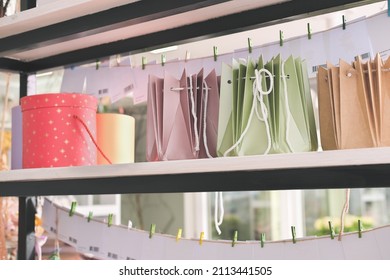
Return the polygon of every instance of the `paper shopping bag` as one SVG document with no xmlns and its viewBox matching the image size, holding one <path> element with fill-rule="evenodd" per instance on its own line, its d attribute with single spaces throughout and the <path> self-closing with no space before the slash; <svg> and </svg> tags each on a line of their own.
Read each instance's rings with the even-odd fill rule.
<svg viewBox="0 0 390 280">
<path fill-rule="evenodd" d="M 374 98 L 375 92 L 370 89 L 370 79 L 372 75 L 371 70 L 371 63 L 363 63 L 360 56 L 357 56 L 354 62 L 354 67 L 357 73 L 357 95 L 363 107 L 363 113 L 366 115 L 372 138 L 375 146 L 377 146 L 377 142 L 379 139 L 379 129 L 376 114 L 376 107 Z"/>
<path fill-rule="evenodd" d="M 268 97 L 266 85 L 266 76 L 264 73 L 262 58 L 260 57 L 258 62 L 258 66 L 256 70 L 261 70 L 261 72 L 255 72 L 255 65 L 253 61 L 249 60 L 248 61 L 245 84 L 244 101 L 242 124 L 242 142 L 239 147 L 238 155 L 253 155 L 270 153 L 272 148 L 272 138 L 269 118 L 269 110 Z M 272 74 L 267 77 L 269 79 L 273 79 Z"/>
<path fill-rule="evenodd" d="M 157 79 L 162 86 L 163 80 L 149 74 L 148 87 L 147 110 L 147 128 L 146 151 L 146 157 L 147 161 L 155 161 L 162 160 L 163 154 L 161 144 L 162 114 L 162 101 L 163 93 L 161 88 L 157 95 Z M 159 101 L 156 100 L 159 99 Z"/>
<path fill-rule="evenodd" d="M 178 80 L 171 76 L 166 74 L 164 78 L 164 86 L 163 109 L 162 141 L 163 159 L 166 160 L 192 159 L 196 157 L 193 147 L 191 132 L 191 126 L 189 114 L 189 107 L 190 109 L 186 72 L 184 71 L 180 80 Z"/>
<path fill-rule="evenodd" d="M 232 66 L 224 63 L 222 65 L 222 69 L 220 87 L 219 113 L 218 123 L 217 146 L 217 155 L 221 158 L 229 148 L 233 146 L 233 107 L 233 71 Z"/>
<path fill-rule="evenodd" d="M 380 85 L 380 107 L 382 112 L 380 125 L 381 129 L 380 128 L 381 133 L 380 146 L 390 146 L 390 71 L 390 59 L 388 58 L 384 64 L 380 64 L 380 66 L 376 72 L 379 73 Z M 377 63 L 379 64 L 379 60 Z"/>
<path fill-rule="evenodd" d="M 202 103 L 203 105 L 203 115 L 198 116 L 199 120 L 203 123 L 202 129 L 199 133 L 200 139 L 200 145 L 199 158 L 207 158 L 216 157 L 217 153 L 217 142 L 218 124 L 219 102 L 219 91 L 218 82 L 215 70 L 212 70 L 203 81 Z"/>
<path fill-rule="evenodd" d="M 340 115 L 341 117 L 340 108 L 340 81 L 339 74 L 340 76 L 340 71 L 339 67 L 336 67 L 328 63 L 328 67 L 330 75 L 329 74 L 330 79 L 331 91 L 332 92 L 331 97 L 332 106 L 334 110 L 334 125 L 336 132 L 337 146 L 339 150 L 341 147 L 341 126 Z"/>
<path fill-rule="evenodd" d="M 310 150 L 315 152 L 318 148 L 318 142 L 316 125 L 315 120 L 313 104 L 311 94 L 309 79 L 306 61 L 302 61 L 300 58 L 296 58 L 295 63 L 300 90 L 305 119 L 306 125 L 306 130 L 309 131 L 309 136 Z"/>
<path fill-rule="evenodd" d="M 319 121 L 320 133 L 321 145 L 323 150 L 334 150 L 338 148 L 337 144 L 335 123 L 334 118 L 335 113 L 332 100 L 330 82 L 330 71 L 322 67 L 319 67 L 317 77 L 318 96 L 319 110 Z"/>
<path fill-rule="evenodd" d="M 374 62 L 368 62 L 363 65 L 363 70 L 365 85 L 365 92 L 369 97 L 367 98 L 370 112 L 371 116 L 372 114 L 372 119 L 374 123 L 373 126 L 375 130 L 376 145 L 380 145 L 381 121 L 381 117 L 382 113 L 380 105 L 381 91 L 379 85 L 379 78 L 376 73 L 375 68 Z M 381 59 L 379 58 L 378 65 L 382 64 L 381 63 Z"/>
<path fill-rule="evenodd" d="M 291 138 L 288 140 L 291 141 L 291 145 L 294 145 L 293 152 L 299 152 L 310 151 L 311 149 L 310 137 L 309 128 L 307 124 L 307 120 L 305 115 L 306 109 L 303 104 L 305 99 L 304 94 L 300 89 L 298 79 L 298 75 L 296 70 L 294 58 L 291 55 L 284 63 L 286 79 L 282 79 L 285 80 L 287 84 L 287 92 L 284 97 L 288 97 L 288 110 L 291 115 L 291 123 L 286 125 L 291 125 L 289 132 L 291 133 Z M 296 127 L 299 130 L 295 131 Z"/>
<path fill-rule="evenodd" d="M 359 89 L 357 71 L 351 65 L 340 59 L 340 118 L 341 140 L 341 149 L 358 148 L 373 147 L 375 144 L 371 131 L 365 104 L 364 103 L 364 97 Z"/>
<path fill-rule="evenodd" d="M 285 62 L 283 62 L 280 55 L 274 59 L 275 91 L 275 97 L 277 101 L 276 106 L 276 112 L 277 138 L 276 140 L 281 151 L 286 153 L 291 152 L 299 152 L 305 150 L 308 145 L 303 139 L 295 120 L 292 114 L 291 107 L 294 106 L 294 102 L 290 102 L 290 95 L 295 95 L 297 94 L 290 91 L 295 90 L 297 86 L 288 82 L 288 75 L 295 75 L 294 71 L 295 71 L 294 63 L 292 59 L 289 62 L 288 67 L 286 67 Z M 296 112 L 295 107 L 292 112 Z"/>
<path fill-rule="evenodd" d="M 236 143 L 239 139 L 241 135 L 243 129 L 242 128 L 243 106 L 245 90 L 245 81 L 247 66 L 245 61 L 241 60 L 240 60 L 239 64 L 238 73 L 238 86 L 236 98 L 236 134 L 235 132 L 236 137 L 235 141 Z M 238 146 L 236 150 L 238 153 Z"/>
</svg>

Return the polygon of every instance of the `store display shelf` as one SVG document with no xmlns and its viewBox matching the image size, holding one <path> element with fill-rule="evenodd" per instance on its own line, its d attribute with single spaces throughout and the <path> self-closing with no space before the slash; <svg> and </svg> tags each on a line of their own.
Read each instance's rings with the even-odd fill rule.
<svg viewBox="0 0 390 280">
<path fill-rule="evenodd" d="M 59 67 L 91 62 L 97 59 L 123 53 L 136 53 L 170 44 L 179 44 L 211 37 L 224 35 L 309 16 L 376 2 L 381 0 L 295 0 L 291 1 L 281 0 L 253 1 L 246 0 L 234 1 L 219 0 L 179 1 L 175 0 L 163 1 L 133 1 L 124 5 L 120 0 L 113 2 L 112 8 L 105 10 L 94 9 L 89 14 L 85 14 L 85 10 L 94 2 L 85 0 L 74 3 L 59 13 L 51 4 L 53 10 L 49 10 L 42 14 L 39 7 L 22 13 L 14 18 L 0 19 L 0 69 L 16 71 L 33 72 Z M 11 58 L 16 61 L 22 61 L 26 64 L 16 66 L 8 60 Z M 77 5 L 85 7 L 78 12 L 70 13 Z M 59 17 L 64 21 L 58 22 Z"/>
<path fill-rule="evenodd" d="M 27 196 L 40 195 L 93 194 L 138 193 L 195 192 L 265 190 L 304 189 L 374 187 L 383 187 L 390 186 L 390 148 L 363 149 L 286 154 L 189 160 L 97 166 L 86 166 L 76 167 L 15 170 L 0 173 L 0 196 Z"/>
</svg>

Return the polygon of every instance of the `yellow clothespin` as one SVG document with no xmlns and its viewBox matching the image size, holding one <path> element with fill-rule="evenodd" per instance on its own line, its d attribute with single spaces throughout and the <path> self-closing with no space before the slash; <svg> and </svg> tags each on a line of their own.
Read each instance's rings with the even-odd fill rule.
<svg viewBox="0 0 390 280">
<path fill-rule="evenodd" d="M 93 214 L 92 210 L 91 212 L 90 210 L 87 218 L 87 221 L 90 222 L 92 218 Z"/>
<path fill-rule="evenodd" d="M 150 238 L 152 238 L 155 232 L 156 226 L 156 224 L 151 224 L 150 228 L 149 237 Z"/>
<path fill-rule="evenodd" d="M 238 231 L 236 231 L 238 230 L 234 231 L 234 233 L 232 241 L 232 247 L 234 247 L 237 241 L 238 237 Z"/>
<path fill-rule="evenodd" d="M 75 202 L 74 200 L 71 204 L 71 209 L 70 207 L 69 215 L 70 217 L 74 215 L 77 204 L 76 200 Z"/>
<path fill-rule="evenodd" d="M 176 236 L 176 242 L 177 242 L 181 239 L 182 235 L 182 228 L 179 228 Z"/>
<path fill-rule="evenodd" d="M 203 243 L 204 236 L 204 232 L 202 231 L 200 234 L 199 245 L 202 245 Z"/>
</svg>

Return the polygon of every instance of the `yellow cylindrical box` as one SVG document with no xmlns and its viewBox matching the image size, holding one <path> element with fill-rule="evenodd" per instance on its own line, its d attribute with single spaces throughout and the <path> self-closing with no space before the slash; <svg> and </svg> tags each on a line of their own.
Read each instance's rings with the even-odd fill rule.
<svg viewBox="0 0 390 280">
<path fill-rule="evenodd" d="M 134 163 L 135 135 L 135 119 L 129 115 L 105 113 L 96 115 L 97 121 L 96 120 L 97 130 L 97 142 L 99 147 L 113 164 L 128 163 Z M 97 162 L 99 165 L 108 164 L 107 160 L 99 153 Z"/>
</svg>

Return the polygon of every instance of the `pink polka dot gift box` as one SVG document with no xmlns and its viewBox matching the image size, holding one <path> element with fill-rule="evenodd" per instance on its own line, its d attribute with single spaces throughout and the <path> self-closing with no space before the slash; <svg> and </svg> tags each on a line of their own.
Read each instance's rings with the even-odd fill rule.
<svg viewBox="0 0 390 280">
<path fill-rule="evenodd" d="M 69 166 L 92 165 L 96 165 L 97 161 L 97 150 L 93 140 L 96 139 L 96 113 L 98 100 L 94 97 L 89 95 L 72 93 L 55 93 L 51 94 L 42 94 L 24 97 L 21 99 L 21 103 L 23 123 L 23 168 L 62 167 Z"/>
</svg>

